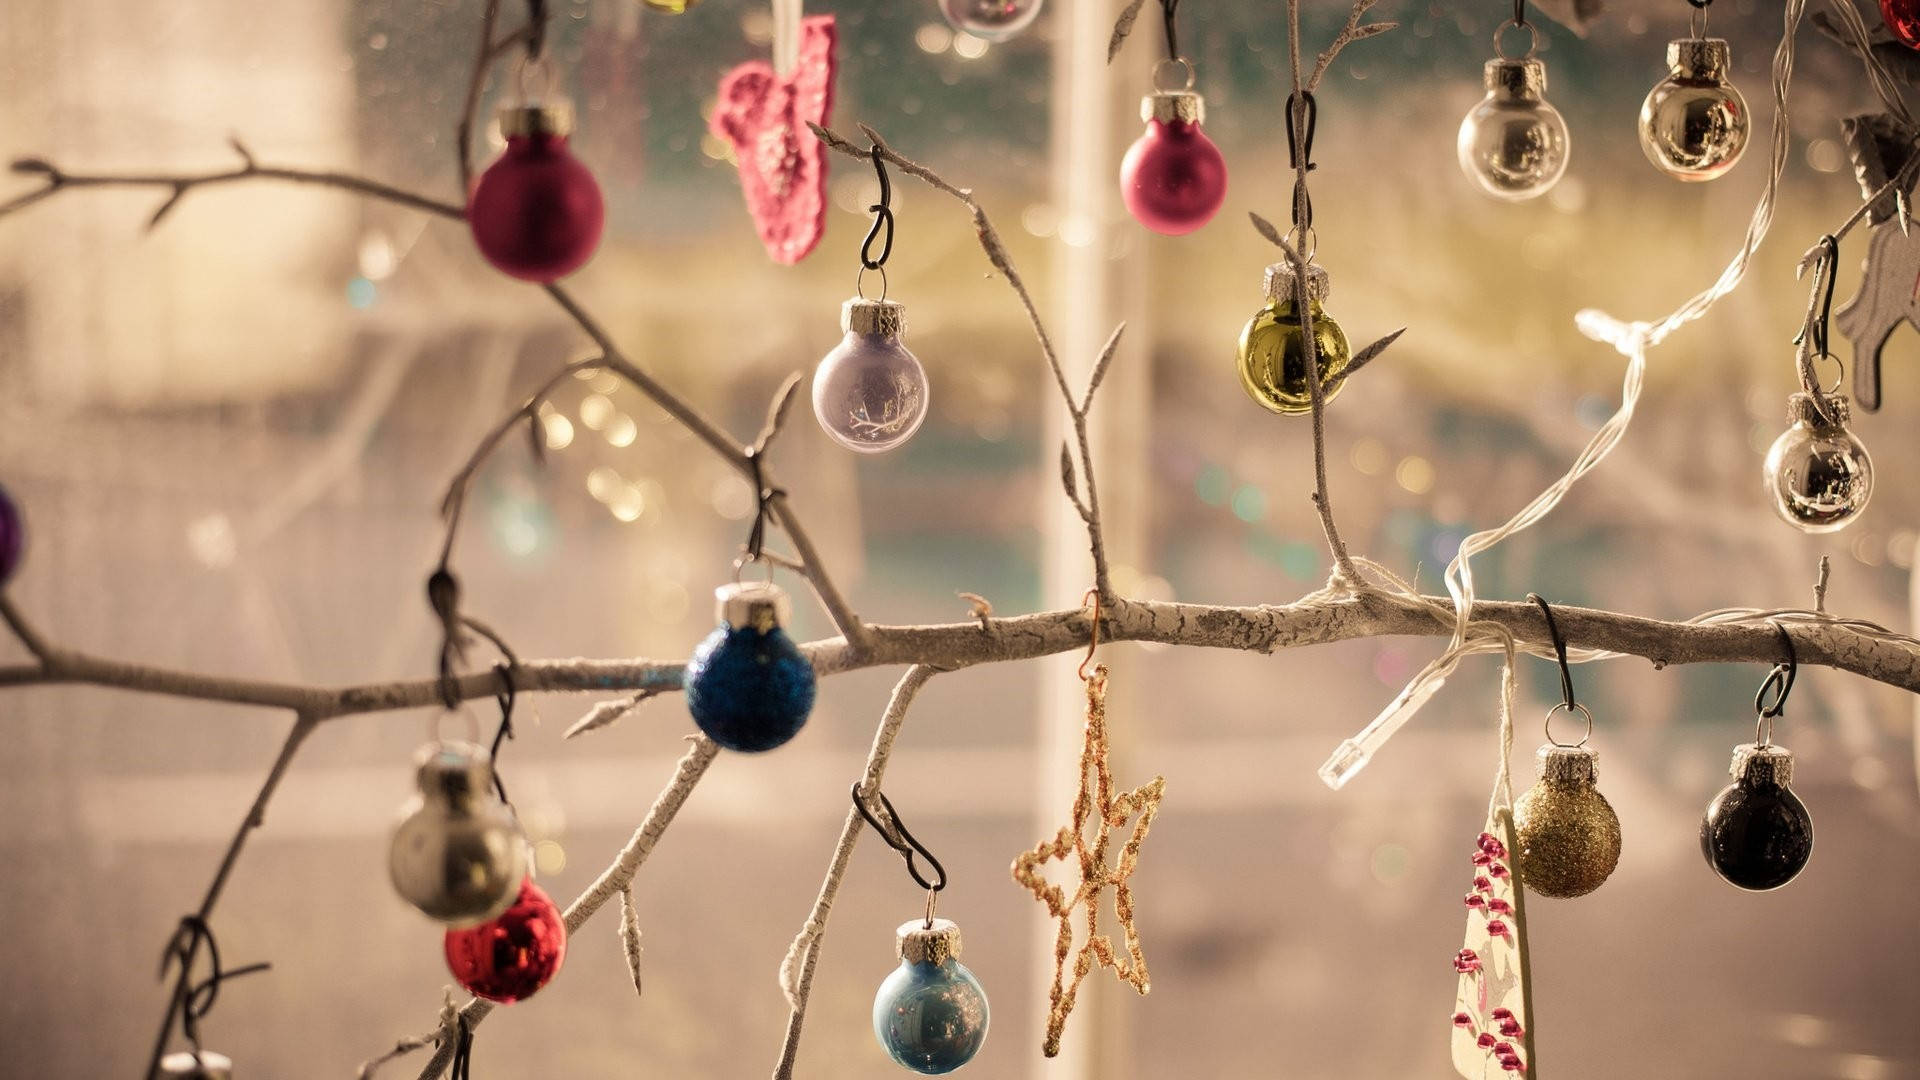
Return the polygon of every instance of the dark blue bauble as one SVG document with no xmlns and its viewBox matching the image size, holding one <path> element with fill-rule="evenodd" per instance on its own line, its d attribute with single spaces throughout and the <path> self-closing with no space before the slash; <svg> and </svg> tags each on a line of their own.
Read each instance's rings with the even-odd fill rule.
<svg viewBox="0 0 1920 1080">
<path fill-rule="evenodd" d="M 734 751 L 762 752 L 784 745 L 803 728 L 816 697 L 816 678 L 812 666 L 786 632 L 777 625 L 763 631 L 752 626 L 736 627 L 722 624 L 700 643 L 686 666 L 684 688 L 690 713 L 702 731 L 721 746 Z"/>
<path fill-rule="evenodd" d="M 984 1044 L 989 1026 L 989 1009 L 985 992 L 977 978 L 955 959 L 948 959 L 940 964 L 905 961 L 883 981 L 875 1000 L 873 1016 L 877 1039 L 898 1064 L 923 1074 L 938 1075 L 953 1072 L 969 1062 Z"/>
</svg>

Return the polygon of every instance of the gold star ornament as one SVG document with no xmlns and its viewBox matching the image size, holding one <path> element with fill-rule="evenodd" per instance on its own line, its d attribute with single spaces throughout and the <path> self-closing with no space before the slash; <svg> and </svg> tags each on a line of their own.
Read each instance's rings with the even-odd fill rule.
<svg viewBox="0 0 1920 1080">
<path fill-rule="evenodd" d="M 1080 782 L 1070 826 L 1061 828 L 1056 836 L 1015 858 L 1012 877 L 1043 903 L 1059 925 L 1055 949 L 1055 967 L 1043 1053 L 1048 1057 L 1057 1056 L 1066 1019 L 1074 1007 L 1077 989 L 1095 964 L 1113 969 L 1118 977 L 1144 996 L 1150 989 L 1148 968 L 1134 923 L 1129 881 L 1164 792 L 1164 776 L 1134 790 L 1116 795 L 1109 768 L 1105 700 L 1107 667 L 1098 664 L 1086 682 L 1088 697 L 1085 742 L 1080 763 Z M 1045 880 L 1041 868 L 1052 859 L 1064 860 L 1077 855 L 1079 883 L 1071 896 Z M 1101 894 L 1110 886 L 1114 889 L 1114 907 L 1124 935 L 1125 955 L 1119 955 L 1110 937 L 1098 931 Z M 1108 854 L 1113 831 L 1123 829 L 1137 815 L 1116 864 L 1109 865 Z M 1076 953 L 1073 947 L 1075 909 L 1085 907 L 1087 937 Z M 1065 975 L 1069 954 L 1075 956 L 1071 982 Z M 1087 833 L 1090 820 L 1097 823 L 1092 838 Z"/>
</svg>

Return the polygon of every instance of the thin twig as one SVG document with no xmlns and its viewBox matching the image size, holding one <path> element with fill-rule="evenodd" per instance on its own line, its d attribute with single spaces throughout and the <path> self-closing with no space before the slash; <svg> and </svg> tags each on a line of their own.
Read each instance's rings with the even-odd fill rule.
<svg viewBox="0 0 1920 1080">
<path fill-rule="evenodd" d="M 53 661 L 53 650 L 39 633 L 20 613 L 6 594 L 0 592 L 0 617 L 28 651 L 45 665 Z"/>
<path fill-rule="evenodd" d="M 1355 0 L 1345 25 L 1327 49 L 1320 53 L 1310 77 L 1305 81 L 1304 89 L 1309 92 L 1317 90 L 1330 65 L 1343 49 L 1353 43 L 1395 29 L 1399 24 L 1395 22 L 1384 22 L 1361 25 L 1360 20 L 1379 0 Z M 1299 31 L 1297 19 L 1290 22 L 1291 33 L 1297 38 Z M 1296 64 L 1295 79 L 1296 89 L 1300 88 Z M 1297 46 L 1293 51 L 1298 56 Z"/>
<path fill-rule="evenodd" d="M 472 140 L 481 94 L 499 52 L 493 42 L 493 35 L 498 16 L 500 0 L 485 0 L 479 31 L 479 50 L 471 71 L 459 119 L 457 123 L 455 145 L 462 192 L 470 191 L 472 186 Z"/>
<path fill-rule="evenodd" d="M 465 208 L 349 173 L 260 165 L 248 159 L 239 168 L 201 173 L 161 174 L 90 174 L 15 167 L 16 172 L 37 173 L 46 177 L 43 188 L 0 204 L 0 217 L 19 211 L 55 193 L 72 188 L 97 187 L 148 187 L 165 189 L 169 194 L 160 211 L 167 210 L 191 189 L 251 180 L 270 180 L 342 189 L 445 217 L 464 220 Z"/>
</svg>

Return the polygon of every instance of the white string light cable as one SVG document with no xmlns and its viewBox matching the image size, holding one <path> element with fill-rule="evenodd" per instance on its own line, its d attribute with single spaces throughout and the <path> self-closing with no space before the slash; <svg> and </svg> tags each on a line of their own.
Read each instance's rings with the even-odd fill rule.
<svg viewBox="0 0 1920 1080">
<path fill-rule="evenodd" d="M 776 75 L 782 78 L 790 76 L 798 64 L 803 13 L 803 0 L 771 0 L 772 16 L 772 42 L 773 64 Z"/>
<path fill-rule="evenodd" d="M 1448 648 L 1417 675 L 1388 706 L 1354 737 L 1343 742 L 1319 769 L 1319 777 L 1332 789 L 1342 788 L 1400 728 L 1432 698 L 1467 655 L 1506 648 L 1500 636 L 1470 622 L 1475 593 L 1471 559 L 1545 518 L 1583 476 L 1601 463 L 1622 438 L 1634 414 L 1643 386 L 1648 352 L 1676 330 L 1697 319 L 1738 286 L 1770 228 L 1789 147 L 1789 119 L 1786 103 L 1795 52 L 1795 38 L 1806 9 L 1806 0 L 1787 0 L 1784 10 L 1784 32 L 1771 66 L 1775 111 L 1767 179 L 1741 246 L 1715 283 L 1655 323 L 1621 321 L 1594 308 L 1578 311 L 1575 325 L 1590 339 L 1611 345 L 1628 359 L 1620 407 L 1598 430 L 1563 476 L 1500 526 L 1467 536 L 1446 571 L 1445 582 L 1454 606 L 1450 614 L 1436 607 L 1436 617 L 1451 617 L 1455 628 Z M 1406 597 L 1420 595 L 1409 585 L 1370 562 L 1364 565 L 1389 583 L 1389 590 L 1371 583 L 1362 586 Z M 1765 616 L 1763 612 L 1714 612 L 1695 621 L 1744 621 Z M 1863 56 L 1878 90 L 1884 78 L 1888 92 L 1893 83 L 1869 52 Z M 1584 662 L 1618 655 L 1605 651 L 1569 650 L 1569 659 Z M 1834 4 L 1852 15 L 1849 32 L 1860 19 L 1845 0 Z"/>
</svg>

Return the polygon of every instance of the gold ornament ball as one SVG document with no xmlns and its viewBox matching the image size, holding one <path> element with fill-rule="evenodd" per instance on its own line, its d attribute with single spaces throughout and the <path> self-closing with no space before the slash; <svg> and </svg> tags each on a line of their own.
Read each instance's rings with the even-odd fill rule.
<svg viewBox="0 0 1920 1080">
<path fill-rule="evenodd" d="M 683 14 L 695 6 L 699 0 L 642 0 L 647 7 L 660 12 L 673 15 Z"/>
<path fill-rule="evenodd" d="M 1302 332 L 1295 302 L 1296 274 L 1291 263 L 1278 263 L 1266 269 L 1267 302 L 1242 329 L 1237 348 L 1237 368 L 1244 389 L 1255 402 L 1270 411 L 1285 415 L 1309 414 L 1312 407 Z M 1349 342 L 1337 322 L 1325 314 L 1322 305 L 1328 290 L 1327 274 L 1318 266 L 1308 266 L 1308 291 L 1323 402 L 1330 403 L 1344 385 L 1342 376 L 1350 360 Z"/>
<path fill-rule="evenodd" d="M 1685 182 L 1710 181 L 1731 169 L 1741 157 L 1749 140 L 1751 117 L 1743 96 L 1726 78 L 1729 62 L 1728 43 L 1720 39 L 1685 39 L 1671 42 L 1667 53 L 1671 74 L 1653 88 L 1644 102 L 1639 119 L 1640 142 L 1648 159 L 1665 173 Z"/>
<path fill-rule="evenodd" d="M 1592 892 L 1607 880 L 1619 861 L 1622 839 L 1618 820 L 1611 805 L 1595 786 L 1596 753 L 1586 748 L 1549 745 L 1540 750 L 1540 780 L 1514 802 L 1514 823 L 1519 850 L 1516 859 L 1521 880 L 1528 891 L 1552 898 L 1575 898 Z"/>
</svg>

